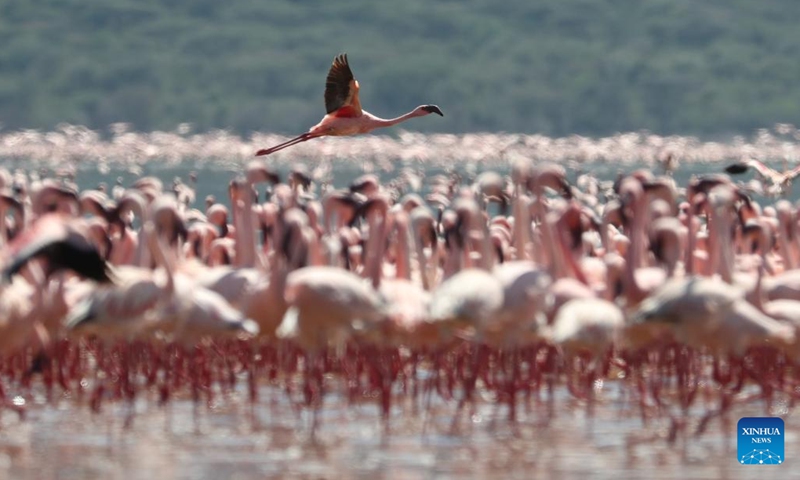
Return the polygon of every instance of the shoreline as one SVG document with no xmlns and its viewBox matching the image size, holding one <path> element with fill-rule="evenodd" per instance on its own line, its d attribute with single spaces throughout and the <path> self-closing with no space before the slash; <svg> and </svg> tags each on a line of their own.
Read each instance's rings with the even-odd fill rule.
<svg viewBox="0 0 800 480">
<path fill-rule="evenodd" d="M 793 164 L 800 161 L 800 131 L 789 125 L 777 125 L 773 130 L 761 129 L 749 137 L 735 136 L 726 142 L 702 140 L 693 136 L 660 136 L 646 131 L 622 133 L 613 136 L 595 138 L 577 135 L 555 138 L 538 135 L 502 133 L 432 134 L 402 131 L 394 135 L 367 135 L 351 137 L 317 139 L 262 158 L 274 166 L 290 165 L 299 160 L 312 162 L 356 165 L 370 163 L 377 169 L 392 171 L 398 165 L 423 164 L 431 167 L 474 164 L 485 166 L 507 166 L 519 158 L 529 158 L 538 161 L 579 164 L 656 165 L 670 156 L 678 163 L 717 163 L 748 158 Z M 187 160 L 202 163 L 242 165 L 254 159 L 254 152 L 260 148 L 281 142 L 290 137 L 276 134 L 258 133 L 245 137 L 221 130 L 192 134 L 186 126 L 173 131 L 133 132 L 123 124 L 111 126 L 111 134 L 104 138 L 100 132 L 79 126 L 63 125 L 51 132 L 31 130 L 0 132 L 0 163 L 25 161 L 27 167 L 45 167 L 60 168 L 91 163 L 113 167 L 141 166 L 153 161 L 177 165 Z"/>
</svg>

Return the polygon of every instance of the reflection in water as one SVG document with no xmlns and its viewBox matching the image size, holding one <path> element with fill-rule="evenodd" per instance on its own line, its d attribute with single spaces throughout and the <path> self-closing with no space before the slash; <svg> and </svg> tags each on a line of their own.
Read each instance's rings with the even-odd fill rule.
<svg viewBox="0 0 800 480">
<path fill-rule="evenodd" d="M 601 476 L 620 479 L 657 478 L 751 478 L 757 468 L 760 479 L 786 478 L 786 467 L 748 467 L 737 465 L 734 426 L 739 417 L 763 415 L 763 406 L 754 404 L 733 411 L 728 427 L 715 420 L 707 432 L 694 439 L 698 410 L 691 415 L 686 431 L 671 446 L 668 441 L 670 422 L 663 417 L 644 424 L 614 382 L 606 382 L 593 417 L 588 419 L 584 404 L 574 399 L 562 388 L 555 392 L 555 410 L 550 414 L 544 399 L 520 409 L 517 423 L 508 422 L 506 408 L 480 401 L 472 412 L 465 412 L 456 430 L 450 430 L 456 403 L 434 399 L 428 414 L 408 399 L 393 408 L 389 434 L 384 431 L 375 399 L 349 405 L 335 390 L 326 396 L 316 437 L 310 438 L 310 412 L 296 409 L 280 388 L 262 386 L 259 403 L 251 408 L 244 390 L 217 397 L 215 405 L 201 407 L 196 417 L 192 402 L 178 398 L 165 408 L 156 407 L 156 398 L 140 398 L 132 427 L 123 428 L 127 408 L 121 403 L 107 404 L 100 414 L 91 414 L 88 406 L 68 397 L 49 404 L 39 397 L 29 407 L 24 422 L 8 410 L 3 414 L 0 441 L 0 478 L 108 479 L 113 478 L 156 479 L 285 478 L 289 475 L 304 478 L 441 478 L 466 476 L 476 478 L 572 478 Z M 787 453 L 797 440 L 798 427 L 786 419 Z"/>
</svg>

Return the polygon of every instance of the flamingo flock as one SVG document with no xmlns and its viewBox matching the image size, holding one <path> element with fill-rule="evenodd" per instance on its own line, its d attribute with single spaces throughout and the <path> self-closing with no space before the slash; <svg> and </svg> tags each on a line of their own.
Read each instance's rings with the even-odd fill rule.
<svg viewBox="0 0 800 480">
<path fill-rule="evenodd" d="M 252 160 L 229 183 L 227 205 L 209 197 L 200 206 L 192 179 L 167 184 L 154 177 L 142 177 L 134 183 L 80 191 L 68 175 L 0 171 L 0 406 L 24 412 L 11 398 L 30 396 L 40 385 L 50 398 L 64 391 L 98 411 L 110 400 L 128 402 L 132 421 L 137 397 L 163 405 L 177 395 L 191 395 L 197 405 L 242 384 L 256 406 L 262 387 L 278 385 L 294 403 L 318 411 L 332 389 L 354 403 L 377 397 L 384 420 L 390 420 L 398 403 L 437 396 L 453 404 L 455 425 L 462 411 L 490 397 L 517 419 L 519 402 L 554 407 L 553 390 L 562 386 L 592 409 L 604 382 L 620 383 L 644 419 L 668 416 L 676 426 L 693 406 L 706 406 L 698 431 L 739 403 L 762 401 L 767 409 L 778 399 L 797 400 L 800 383 L 800 241 L 798 208 L 785 200 L 761 205 L 724 173 L 695 176 L 685 185 L 641 169 L 607 183 L 585 174 L 571 180 L 562 165 L 516 159 L 507 175 L 488 170 L 476 176 L 440 175 L 414 181 L 406 175 L 385 183 L 367 173 L 342 189 L 317 184 L 302 165 L 292 169 L 286 181 L 267 163 Z"/>
</svg>

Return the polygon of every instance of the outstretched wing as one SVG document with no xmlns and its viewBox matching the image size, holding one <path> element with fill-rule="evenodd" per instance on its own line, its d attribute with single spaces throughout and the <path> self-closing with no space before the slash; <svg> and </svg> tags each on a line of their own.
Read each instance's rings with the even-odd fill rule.
<svg viewBox="0 0 800 480">
<path fill-rule="evenodd" d="M 32 259 L 42 257 L 46 258 L 48 263 L 45 273 L 46 278 L 56 272 L 67 270 L 74 271 L 83 277 L 103 283 L 112 283 L 109 266 L 92 243 L 81 235 L 74 232 L 64 231 L 52 236 L 45 236 L 27 244 L 14 255 L 9 263 L 2 271 L 2 278 L 6 283 L 25 266 Z"/>
<path fill-rule="evenodd" d="M 335 57 L 326 79 L 326 86 L 324 95 L 326 110 L 328 114 L 335 112 L 343 107 L 351 107 L 347 109 L 352 116 L 357 116 L 361 115 L 361 108 L 358 96 L 358 83 L 354 78 L 353 74 L 350 68 L 346 54 L 341 54 Z"/>
<path fill-rule="evenodd" d="M 759 175 L 770 180 L 774 182 L 778 180 L 780 176 L 778 172 L 759 161 L 754 159 L 749 159 L 747 162 L 750 167 L 757 171 Z"/>
<path fill-rule="evenodd" d="M 798 165 L 784 174 L 785 176 L 785 180 L 787 181 L 791 181 L 799 175 L 800 175 L 800 165 Z"/>
</svg>

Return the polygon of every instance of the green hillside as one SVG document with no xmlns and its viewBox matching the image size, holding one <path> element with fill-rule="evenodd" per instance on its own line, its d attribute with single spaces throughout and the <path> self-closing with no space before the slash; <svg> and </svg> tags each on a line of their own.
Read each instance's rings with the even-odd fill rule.
<svg viewBox="0 0 800 480">
<path fill-rule="evenodd" d="M 362 85 L 362 104 L 375 115 L 394 116 L 422 103 L 438 103 L 447 116 L 417 120 L 408 128 L 440 132 L 505 131 L 566 135 L 573 133 L 599 135 L 646 128 L 661 134 L 690 133 L 709 136 L 744 133 L 779 122 L 800 123 L 800 3 L 795 0 L 470 0 L 381 2 L 365 0 L 43 0 L 28 2 L 0 0 L 0 121 L 5 129 L 49 129 L 63 121 L 98 128 L 123 120 L 141 130 L 172 129 L 180 122 L 191 122 L 197 132 L 220 127 L 244 134 L 252 131 L 297 132 L 306 130 L 324 114 L 322 95 L 325 74 L 334 55 L 345 50 Z"/>
</svg>

